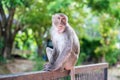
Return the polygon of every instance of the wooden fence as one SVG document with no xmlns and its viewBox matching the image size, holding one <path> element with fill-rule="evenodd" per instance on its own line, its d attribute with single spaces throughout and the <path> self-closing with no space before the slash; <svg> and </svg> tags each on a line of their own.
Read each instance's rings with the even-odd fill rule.
<svg viewBox="0 0 120 80">
<path fill-rule="evenodd" d="M 40 71 L 36 71 L 38 72 L 32 72 L 20 73 L 16 74 L 4 75 L 0 75 L 0 80 L 70 80 L 70 77 L 69 72 L 71 71 L 66 71 L 62 72 L 58 71 L 50 72 Z M 84 65 L 75 67 L 75 80 L 107 80 L 108 75 L 107 72 L 108 74 L 107 67 L 108 69 L 108 64 L 106 63 L 98 63 L 100 64 L 96 64 Z"/>
</svg>

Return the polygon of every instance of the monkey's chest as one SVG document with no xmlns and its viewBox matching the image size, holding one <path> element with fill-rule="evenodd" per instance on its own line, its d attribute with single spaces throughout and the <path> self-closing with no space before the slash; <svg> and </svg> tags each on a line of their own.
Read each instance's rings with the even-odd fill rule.
<svg viewBox="0 0 120 80">
<path fill-rule="evenodd" d="M 62 51 L 64 48 L 66 44 L 65 43 L 66 39 L 64 35 L 62 34 L 57 34 L 55 36 L 54 34 L 53 40 L 54 45 L 55 44 L 54 48 L 55 47 L 60 51 Z"/>
</svg>

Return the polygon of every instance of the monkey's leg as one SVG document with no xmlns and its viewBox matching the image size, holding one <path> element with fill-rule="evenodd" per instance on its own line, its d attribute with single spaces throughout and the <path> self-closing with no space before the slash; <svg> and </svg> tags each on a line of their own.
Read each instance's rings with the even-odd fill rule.
<svg viewBox="0 0 120 80">
<path fill-rule="evenodd" d="M 48 71 L 48 67 L 50 66 L 49 62 L 50 63 L 50 59 L 51 59 L 53 53 L 53 49 L 52 49 L 48 47 L 46 49 L 46 53 L 49 61 L 48 63 L 44 65 L 44 69 L 42 70 L 47 71 Z"/>
<path fill-rule="evenodd" d="M 52 49 L 48 47 L 46 49 L 47 56 L 50 63 L 50 60 L 53 54 L 51 53 L 53 53 L 53 49 Z"/>
<path fill-rule="evenodd" d="M 75 80 L 75 71 L 74 67 L 73 67 L 70 72 L 71 80 Z"/>
</svg>

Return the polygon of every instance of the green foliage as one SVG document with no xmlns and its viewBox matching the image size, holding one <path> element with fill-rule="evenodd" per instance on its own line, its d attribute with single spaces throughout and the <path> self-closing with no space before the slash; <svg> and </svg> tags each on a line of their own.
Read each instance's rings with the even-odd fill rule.
<svg viewBox="0 0 120 80">
<path fill-rule="evenodd" d="M 116 50 L 110 50 L 108 54 L 106 54 L 106 61 L 110 63 L 108 64 L 111 65 L 111 66 L 116 64 L 119 59 L 120 62 L 119 57 L 120 59 L 120 53 L 119 49 L 114 49 Z"/>
<path fill-rule="evenodd" d="M 109 7 L 109 0 L 88 0 L 88 4 L 91 8 L 92 6 L 92 9 L 97 11 L 100 12 L 107 10 Z"/>
<path fill-rule="evenodd" d="M 80 53 L 78 60 L 76 65 L 80 65 L 84 63 L 82 62 L 86 62 L 87 56 L 87 54 L 85 53 Z"/>
<path fill-rule="evenodd" d="M 84 38 L 80 40 L 82 41 L 81 44 L 81 53 L 84 52 L 86 52 L 84 54 L 86 55 L 86 59 L 85 57 L 84 62 L 92 62 L 90 61 L 94 62 L 99 61 L 99 58 L 101 55 L 95 53 L 94 50 L 95 50 L 97 46 L 101 46 L 100 42 L 99 41 L 101 40 L 89 40 L 88 38 Z M 81 54 L 80 53 L 80 55 L 81 55 Z M 83 58 L 84 58 L 84 57 L 83 56 Z"/>
<path fill-rule="evenodd" d="M 15 18 L 16 19 L 22 24 L 23 24 L 22 27 L 24 27 L 16 36 L 15 40 L 15 44 L 16 48 L 23 50 L 30 50 L 33 52 L 29 55 L 22 54 L 24 55 L 22 56 L 32 59 L 36 58 L 36 70 L 41 70 L 42 68 L 43 67 L 39 66 L 44 64 L 44 60 L 42 59 L 43 55 L 39 58 L 36 56 L 37 50 L 37 48 L 40 48 L 44 55 L 44 51 L 46 46 L 46 41 L 49 37 L 49 30 L 51 26 L 51 16 L 55 13 L 65 13 L 69 18 L 69 22 L 76 32 L 79 38 L 81 46 L 81 52 L 78 61 L 77 65 L 78 65 L 84 62 L 89 62 L 91 61 L 96 62 L 100 62 L 101 59 L 104 55 L 106 60 L 107 61 L 111 64 L 109 65 L 115 64 L 120 57 L 117 57 L 120 55 L 116 47 L 116 43 L 120 43 L 117 40 L 119 34 L 118 34 L 120 23 L 120 12 L 119 7 L 120 9 L 120 4 L 119 0 L 80 0 L 82 1 L 76 0 L 30 0 L 32 1 L 24 0 L 1 0 L 2 4 L 6 7 L 16 7 L 16 11 Z M 0 48 L 4 46 L 2 43 L 4 41 L 0 36 Z M 14 31 L 15 26 L 11 26 L 14 28 L 12 30 Z M 25 6 L 27 7 L 22 7 Z"/>
<path fill-rule="evenodd" d="M 37 46 L 35 39 L 34 40 L 34 36 L 33 33 L 31 29 L 29 29 L 23 32 L 19 32 L 16 36 L 15 41 L 15 49 L 25 50 L 29 50 L 31 53 L 27 54 L 22 54 L 21 56 L 25 58 L 32 59 L 33 59 L 34 56 L 33 53 L 34 55 L 37 49 L 36 45 Z"/>
<path fill-rule="evenodd" d="M 8 8 L 14 8 L 20 6 L 28 6 L 29 2 L 28 0 L 1 0 L 0 2 L 1 2 Z"/>
<path fill-rule="evenodd" d="M 18 48 L 22 50 L 27 50 L 28 49 L 34 51 L 35 49 L 36 43 L 33 35 L 31 34 L 33 33 L 31 29 L 28 29 L 28 30 L 24 32 L 20 32 L 17 34 L 15 39 L 16 43 L 15 42 L 16 48 Z"/>
<path fill-rule="evenodd" d="M 60 12 L 65 12 L 66 8 L 69 6 L 72 1 L 73 0 L 65 0 L 67 1 L 61 0 L 55 0 L 51 2 L 50 2 L 48 6 L 47 7 L 48 11 L 53 14 L 53 13 Z"/>
<path fill-rule="evenodd" d="M 81 62 L 88 61 L 99 62 L 103 56 L 104 55 L 106 56 L 106 60 L 108 61 L 112 61 L 113 60 L 108 60 L 108 56 L 112 55 L 116 49 L 115 48 L 115 44 L 117 43 L 116 38 L 116 37 L 118 34 L 117 30 L 119 25 L 119 12 L 118 8 L 119 4 L 115 5 L 116 2 L 118 2 L 118 0 L 113 1 L 111 0 L 93 0 L 81 1 L 65 0 L 67 1 L 61 0 L 54 0 L 50 1 L 48 0 L 47 2 L 42 0 L 36 0 L 34 3 L 34 0 L 30 7 L 23 10 L 19 9 L 18 12 L 22 11 L 24 14 L 21 13 L 21 22 L 25 24 L 28 27 L 25 29 L 32 29 L 35 40 L 37 44 L 41 46 L 41 48 L 44 48 L 46 37 L 49 38 L 48 35 L 48 31 L 51 25 L 51 18 L 52 14 L 62 12 L 60 13 L 65 13 L 69 18 L 69 22 L 70 24 L 75 30 L 78 35 L 78 36 L 81 41 L 80 40 L 81 48 L 81 53 L 79 57 L 78 64 L 83 63 Z M 114 56 L 114 60 L 116 57 L 116 61 L 117 60 L 116 56 Z M 111 53 L 110 55 L 108 54 Z"/>
<path fill-rule="evenodd" d="M 5 58 L 2 56 L 0 56 L 0 63 L 6 63 L 7 62 Z"/>
<path fill-rule="evenodd" d="M 36 56 L 35 59 L 36 64 L 35 62 L 35 68 L 32 70 L 35 71 L 42 70 L 46 62 L 43 60 L 43 58 Z"/>
</svg>

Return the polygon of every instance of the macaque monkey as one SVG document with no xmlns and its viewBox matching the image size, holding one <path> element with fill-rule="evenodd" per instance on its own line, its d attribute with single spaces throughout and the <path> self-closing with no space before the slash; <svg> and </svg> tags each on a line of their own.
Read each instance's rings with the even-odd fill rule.
<svg viewBox="0 0 120 80">
<path fill-rule="evenodd" d="M 79 41 L 77 36 L 75 32 L 69 24 L 68 22 L 68 18 L 65 14 L 59 13 L 58 13 L 52 16 L 52 27 L 50 31 L 52 41 L 53 45 L 53 49 L 47 47 L 46 50 L 47 55 L 48 57 L 49 63 L 45 65 L 44 70 L 47 71 L 54 71 L 59 69 L 62 70 L 71 70 L 71 74 L 74 73 L 74 66 L 78 58 L 80 50 Z M 71 79 L 74 80 L 74 79 L 75 78 Z"/>
</svg>

